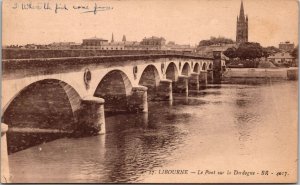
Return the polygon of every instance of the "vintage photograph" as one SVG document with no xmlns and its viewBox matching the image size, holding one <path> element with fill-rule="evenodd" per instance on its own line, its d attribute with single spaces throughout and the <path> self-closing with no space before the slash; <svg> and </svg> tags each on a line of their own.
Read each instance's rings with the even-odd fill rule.
<svg viewBox="0 0 300 185">
<path fill-rule="evenodd" d="M 1 115 L 1 182 L 6 183 L 293 183 L 297 182 L 298 156 L 298 9 L 298 0 L 2 0 L 2 72 Z"/>
</svg>

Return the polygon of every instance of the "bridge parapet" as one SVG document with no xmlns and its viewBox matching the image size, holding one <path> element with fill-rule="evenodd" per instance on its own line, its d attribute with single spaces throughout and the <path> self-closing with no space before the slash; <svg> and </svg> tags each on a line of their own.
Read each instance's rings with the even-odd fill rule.
<svg viewBox="0 0 300 185">
<path fill-rule="evenodd" d="M 63 50 L 43 49 L 19 49 L 5 48 L 7 49 L 2 49 L 2 59 L 4 60 L 19 59 L 39 59 L 44 58 L 42 59 L 51 58 L 60 58 L 81 57 L 85 57 L 108 56 L 124 56 L 131 55 L 129 56 L 138 55 L 148 56 L 155 55 L 165 55 L 178 56 L 195 57 L 200 58 L 198 57 L 204 58 L 211 59 L 200 55 L 196 53 L 189 53 L 181 51 L 165 50 L 101 50 L 79 49 L 67 49 Z"/>
<path fill-rule="evenodd" d="M 141 55 L 126 55 L 104 56 L 100 56 L 78 57 L 72 57 L 50 58 L 42 58 L 20 59 L 3 59 L 2 62 L 3 74 L 3 78 L 5 78 L 7 73 L 14 73 L 18 70 L 30 69 L 43 70 L 51 71 L 52 68 L 55 68 L 57 71 L 57 65 L 65 68 L 72 66 L 84 66 L 90 64 L 116 63 L 119 62 L 131 61 L 155 59 L 166 58 L 176 58 L 191 59 L 208 60 L 212 61 L 212 58 L 205 58 L 200 56 L 194 55 L 167 54 L 143 54 L 145 55 L 139 54 Z"/>
</svg>

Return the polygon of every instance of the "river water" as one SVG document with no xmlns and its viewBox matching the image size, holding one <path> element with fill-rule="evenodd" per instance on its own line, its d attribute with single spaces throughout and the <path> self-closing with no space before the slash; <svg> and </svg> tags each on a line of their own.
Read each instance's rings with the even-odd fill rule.
<svg viewBox="0 0 300 185">
<path fill-rule="evenodd" d="M 297 82 L 270 82 L 257 85 L 247 85 L 225 84 L 212 86 L 186 98 L 182 97 L 171 102 L 149 102 L 149 114 L 123 114 L 112 116 L 106 118 L 106 134 L 91 137 L 79 138 L 62 138 L 26 149 L 9 155 L 9 163 L 12 182 L 150 182 L 235 182 L 241 180 L 245 182 L 286 181 L 294 180 L 296 175 L 297 155 L 297 141 L 298 89 Z M 188 170 L 188 174 L 179 175 L 169 174 L 162 174 L 164 170 Z M 234 170 L 251 172 L 255 171 L 255 175 L 235 174 Z M 218 173 L 230 171 L 234 174 L 228 175 L 217 175 L 212 172 Z M 268 176 L 261 175 L 261 170 L 269 170 Z M 197 174 L 208 169 L 211 173 L 205 175 Z M 278 175 L 278 172 L 286 172 L 286 176 Z"/>
</svg>

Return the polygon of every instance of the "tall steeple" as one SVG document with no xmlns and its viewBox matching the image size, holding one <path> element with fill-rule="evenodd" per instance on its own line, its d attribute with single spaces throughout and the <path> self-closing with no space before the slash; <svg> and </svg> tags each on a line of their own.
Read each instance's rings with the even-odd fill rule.
<svg viewBox="0 0 300 185">
<path fill-rule="evenodd" d="M 245 17 L 243 2 L 244 1 L 241 1 L 240 12 L 238 17 L 237 18 L 237 23 L 236 36 L 236 40 L 237 44 L 244 43 L 244 42 L 248 42 L 248 16 Z"/>
<path fill-rule="evenodd" d="M 245 20 L 244 9 L 243 5 L 243 1 L 241 1 L 240 12 L 239 19 L 240 21 Z"/>
<path fill-rule="evenodd" d="M 112 33 L 111 43 L 115 42 L 114 41 L 114 34 Z"/>
</svg>

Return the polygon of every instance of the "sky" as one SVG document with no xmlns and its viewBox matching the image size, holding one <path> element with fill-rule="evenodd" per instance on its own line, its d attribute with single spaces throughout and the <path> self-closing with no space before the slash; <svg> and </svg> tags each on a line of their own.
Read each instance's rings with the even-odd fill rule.
<svg viewBox="0 0 300 185">
<path fill-rule="evenodd" d="M 82 39 L 96 36 L 110 40 L 113 32 L 115 41 L 120 41 L 125 34 L 128 41 L 140 41 L 145 37 L 155 36 L 164 37 L 167 41 L 174 41 L 179 44 L 189 44 L 193 45 L 198 44 L 200 40 L 208 39 L 212 36 L 223 36 L 235 40 L 236 34 L 236 20 L 240 8 L 241 0 L 43 0 L 4 0 L 3 5 L 3 45 L 17 44 L 22 45 L 31 43 L 38 44 L 46 44 L 54 42 L 72 42 L 81 43 Z M 290 41 L 298 44 L 298 0 L 243 0 L 245 14 L 247 14 L 249 19 L 249 42 L 258 42 L 263 46 L 278 46 L 279 42 Z M 101 11 L 93 12 L 95 3 L 99 9 L 104 7 L 107 10 Z M 88 6 L 87 10 L 79 9 L 74 9 L 74 6 Z M 60 7 L 65 7 L 69 10 L 58 9 L 55 14 L 56 4 Z M 44 3 L 49 4 L 48 9 L 44 7 Z M 31 8 L 27 7 L 31 1 Z M 81 13 L 86 11 L 92 11 L 87 13 Z"/>
</svg>

